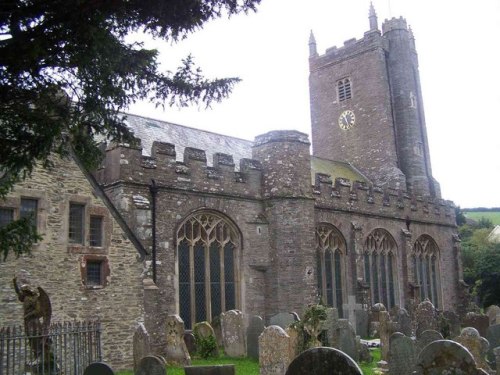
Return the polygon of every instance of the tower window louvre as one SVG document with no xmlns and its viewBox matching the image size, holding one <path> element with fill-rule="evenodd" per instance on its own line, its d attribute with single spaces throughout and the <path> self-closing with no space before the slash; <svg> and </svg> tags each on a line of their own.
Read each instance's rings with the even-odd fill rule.
<svg viewBox="0 0 500 375">
<path fill-rule="evenodd" d="M 344 79 L 339 81 L 337 85 L 338 87 L 338 97 L 340 102 L 349 99 L 351 99 L 352 96 L 351 91 L 351 84 L 350 79 L 346 78 Z"/>
</svg>

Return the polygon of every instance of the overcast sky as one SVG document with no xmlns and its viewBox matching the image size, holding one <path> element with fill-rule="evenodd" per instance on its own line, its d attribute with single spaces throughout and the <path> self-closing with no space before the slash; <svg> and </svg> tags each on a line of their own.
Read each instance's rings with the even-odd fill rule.
<svg viewBox="0 0 500 375">
<path fill-rule="evenodd" d="M 207 77 L 213 78 L 237 76 L 244 80 L 238 84 L 230 98 L 208 110 L 196 108 L 183 109 L 169 108 L 164 111 L 143 103 L 135 105 L 129 111 L 136 114 L 251 140 L 257 135 L 276 129 L 294 129 L 310 134 L 310 122 L 308 76 L 308 42 L 310 30 L 313 29 L 320 55 L 331 46 L 342 46 L 344 41 L 354 37 L 360 39 L 369 28 L 368 17 L 370 0 L 306 0 L 262 0 L 258 12 L 210 22 L 202 29 L 176 45 L 148 41 L 147 46 L 161 50 L 160 60 L 166 69 L 175 70 L 181 59 L 191 53 Z M 414 31 L 420 66 L 420 72 L 433 172 L 434 176 L 441 184 L 443 198 L 451 200 L 462 207 L 500 207 L 500 56 L 500 0 L 373 0 L 380 26 L 384 19 L 403 16 Z"/>
</svg>

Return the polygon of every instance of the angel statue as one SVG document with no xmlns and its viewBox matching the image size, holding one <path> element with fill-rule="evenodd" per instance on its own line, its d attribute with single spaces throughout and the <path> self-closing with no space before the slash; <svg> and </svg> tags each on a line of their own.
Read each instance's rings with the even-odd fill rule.
<svg viewBox="0 0 500 375">
<path fill-rule="evenodd" d="M 33 359 L 29 365 L 32 371 L 37 374 L 55 374 L 60 373 L 54 361 L 54 356 L 52 350 L 52 341 L 48 334 L 52 311 L 49 297 L 42 287 L 35 288 L 28 284 L 22 284 L 19 286 L 17 278 L 14 277 L 13 282 L 15 291 L 19 300 L 23 305 L 23 313 L 25 333 L 28 337 L 33 355 Z"/>
</svg>

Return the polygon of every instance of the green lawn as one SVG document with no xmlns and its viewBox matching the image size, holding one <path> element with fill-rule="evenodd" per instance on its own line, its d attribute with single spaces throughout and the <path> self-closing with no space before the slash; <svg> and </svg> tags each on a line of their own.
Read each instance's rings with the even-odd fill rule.
<svg viewBox="0 0 500 375">
<path fill-rule="evenodd" d="M 464 215 L 468 218 L 478 221 L 481 217 L 483 217 L 487 219 L 490 219 L 493 224 L 496 225 L 500 225 L 500 212 L 494 211 L 489 211 L 475 212 L 464 211 Z"/>
<path fill-rule="evenodd" d="M 193 359 L 192 365 L 209 365 L 232 364 L 236 365 L 236 375 L 259 375 L 259 364 L 257 360 L 245 358 L 235 358 L 219 357 L 221 358 L 207 360 L 197 359 Z M 372 353 L 374 358 L 371 363 L 361 363 L 360 365 L 364 375 L 373 375 L 373 368 L 376 367 L 376 363 L 380 360 L 380 349 L 375 349 Z M 184 371 L 182 367 L 172 367 L 168 366 L 167 371 L 168 375 L 184 375 Z M 135 375 L 131 369 L 130 371 L 122 371 L 117 373 L 117 375 Z"/>
</svg>

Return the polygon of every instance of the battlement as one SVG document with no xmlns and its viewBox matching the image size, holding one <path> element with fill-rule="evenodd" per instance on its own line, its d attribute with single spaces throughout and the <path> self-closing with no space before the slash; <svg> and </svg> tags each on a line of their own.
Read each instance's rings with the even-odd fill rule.
<svg viewBox="0 0 500 375">
<path fill-rule="evenodd" d="M 384 34 L 392 30 L 408 30 L 407 21 L 402 17 L 397 18 L 393 17 L 393 18 L 385 20 L 382 25 L 382 33 Z"/>
<path fill-rule="evenodd" d="M 328 174 L 316 173 L 313 188 L 313 195 L 317 206 L 333 209 L 371 214 L 385 215 L 405 220 L 408 218 L 417 221 L 436 222 L 448 225 L 455 225 L 455 205 L 450 201 L 428 197 L 410 196 L 406 191 L 389 188 L 385 189 L 359 181 L 352 182 L 346 178 L 336 178 L 334 182 Z"/>
<path fill-rule="evenodd" d="M 112 145 L 107 148 L 103 167 L 96 172 L 96 176 L 101 184 L 108 185 L 120 182 L 149 185 L 153 178 L 157 185 L 169 188 L 193 191 L 238 195 L 256 198 L 260 197 L 261 183 L 261 165 L 259 161 L 246 158 L 239 159 L 239 170 L 235 170 L 236 166 L 232 155 L 221 153 L 214 153 L 212 166 L 207 165 L 206 151 L 197 148 L 185 147 L 182 161 L 176 160 L 175 144 L 154 141 L 151 150 L 151 156 L 142 155 L 142 148 L 125 145 Z"/>
</svg>

